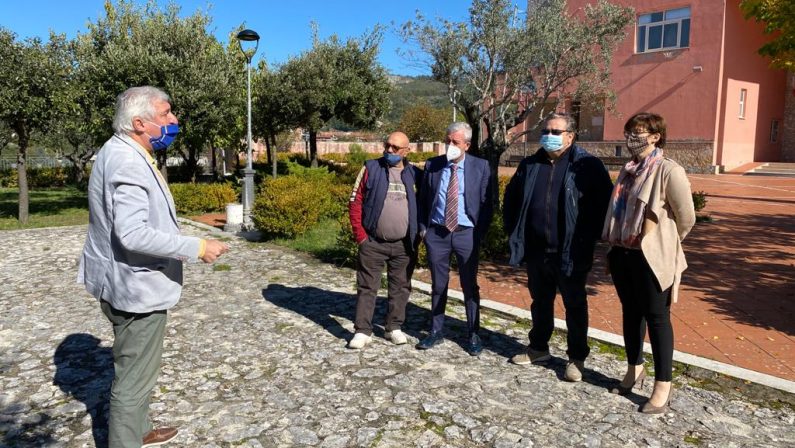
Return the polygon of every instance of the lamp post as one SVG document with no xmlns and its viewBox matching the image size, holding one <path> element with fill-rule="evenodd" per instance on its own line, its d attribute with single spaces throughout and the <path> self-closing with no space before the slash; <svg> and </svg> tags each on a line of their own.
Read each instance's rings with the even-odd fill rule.
<svg viewBox="0 0 795 448">
<path fill-rule="evenodd" d="M 253 230 L 253 224 L 251 218 L 251 212 L 254 201 L 254 171 L 252 165 L 252 144 L 251 121 L 251 61 L 258 48 L 258 44 L 260 37 L 257 32 L 249 29 L 244 29 L 237 34 L 239 46 L 246 59 L 247 77 L 247 157 L 246 166 L 243 170 L 244 180 L 244 186 L 242 195 L 243 209 L 243 226 L 245 230 Z M 245 50 L 243 42 L 254 42 L 253 50 L 249 43 Z"/>
</svg>

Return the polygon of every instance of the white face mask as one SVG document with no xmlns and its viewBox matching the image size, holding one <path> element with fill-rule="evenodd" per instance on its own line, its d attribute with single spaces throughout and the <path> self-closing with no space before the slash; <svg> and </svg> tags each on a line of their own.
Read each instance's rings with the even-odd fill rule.
<svg viewBox="0 0 795 448">
<path fill-rule="evenodd" d="M 446 156 L 448 161 L 452 161 L 457 159 L 461 156 L 462 152 L 462 150 L 456 146 L 455 145 L 447 144 L 446 147 Z"/>
</svg>

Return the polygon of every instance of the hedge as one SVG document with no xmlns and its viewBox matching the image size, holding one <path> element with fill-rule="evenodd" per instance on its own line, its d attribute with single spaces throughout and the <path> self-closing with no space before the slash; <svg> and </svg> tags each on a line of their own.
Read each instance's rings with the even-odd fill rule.
<svg viewBox="0 0 795 448">
<path fill-rule="evenodd" d="M 238 194 L 230 183 L 213 183 L 209 184 L 199 183 L 172 183 L 169 186 L 178 213 L 186 214 L 193 213 L 224 212 L 227 203 L 234 203 L 238 201 Z"/>
</svg>

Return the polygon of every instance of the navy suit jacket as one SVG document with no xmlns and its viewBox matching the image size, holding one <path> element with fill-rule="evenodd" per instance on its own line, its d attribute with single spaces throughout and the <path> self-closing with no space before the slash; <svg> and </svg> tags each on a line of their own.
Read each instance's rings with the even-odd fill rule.
<svg viewBox="0 0 795 448">
<path fill-rule="evenodd" d="M 491 198 L 490 168 L 486 160 L 473 156 L 467 153 L 464 159 L 465 181 L 465 211 L 470 220 L 475 224 L 475 235 L 482 239 L 485 235 L 491 222 L 493 214 L 493 208 Z M 438 195 L 442 171 L 447 165 L 446 156 L 442 155 L 430 159 L 426 162 L 418 206 L 419 224 L 420 233 L 428 229 Z"/>
</svg>

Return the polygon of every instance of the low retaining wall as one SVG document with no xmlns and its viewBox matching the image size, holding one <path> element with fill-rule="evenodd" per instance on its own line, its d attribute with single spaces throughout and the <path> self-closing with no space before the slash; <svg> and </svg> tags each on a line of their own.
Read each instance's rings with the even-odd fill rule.
<svg viewBox="0 0 795 448">
<path fill-rule="evenodd" d="M 703 174 L 716 174 L 716 168 L 713 164 L 713 141 L 703 141 L 668 141 L 664 150 L 666 156 L 674 160 L 685 168 L 688 173 Z M 605 157 L 628 156 L 624 140 L 617 141 L 578 141 L 577 144 L 598 157 Z M 501 164 L 505 165 L 511 156 L 532 155 L 539 147 L 538 143 L 515 144 L 500 157 Z"/>
<path fill-rule="evenodd" d="M 317 141 L 318 155 L 333 153 L 349 153 L 351 145 L 360 145 L 365 152 L 372 153 L 379 153 L 383 151 L 383 142 L 352 142 L 330 141 Z M 435 142 L 429 143 L 410 143 L 410 152 L 433 152 L 441 155 L 444 151 L 444 144 L 440 142 Z M 290 148 L 290 153 L 305 153 L 307 149 L 306 142 L 293 142 Z"/>
</svg>

